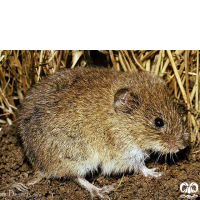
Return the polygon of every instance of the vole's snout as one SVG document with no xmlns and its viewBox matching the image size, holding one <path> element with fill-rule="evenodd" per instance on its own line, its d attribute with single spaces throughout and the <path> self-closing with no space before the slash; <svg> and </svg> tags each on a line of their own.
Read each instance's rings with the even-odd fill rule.
<svg viewBox="0 0 200 200">
<path fill-rule="evenodd" d="M 183 139 L 182 142 L 179 142 L 176 147 L 176 151 L 175 149 L 174 152 L 171 153 L 178 153 L 180 151 L 184 150 L 185 152 L 185 149 L 188 149 L 190 145 L 189 141 L 189 137 L 187 140 Z"/>
<path fill-rule="evenodd" d="M 172 149 L 171 147 L 170 153 L 176 153 L 185 148 L 185 145 L 183 144 L 176 144 Z"/>
<path fill-rule="evenodd" d="M 178 151 L 182 150 L 186 148 L 186 145 L 181 145 L 181 147 L 180 145 L 175 153 L 180 152 Z"/>
<path fill-rule="evenodd" d="M 182 134 L 183 135 L 179 135 L 179 137 L 174 137 L 173 139 L 169 139 L 167 143 L 168 143 L 167 148 L 167 150 L 171 153 L 176 153 L 186 148 L 189 144 L 189 134 Z M 187 135 L 187 137 L 185 136 Z"/>
<path fill-rule="evenodd" d="M 189 147 L 189 138 L 190 134 L 188 133 L 183 135 L 185 136 L 182 138 L 182 141 L 177 141 L 177 145 L 175 145 L 177 149 L 174 153 L 178 153 L 177 152 L 186 148 Z"/>
<path fill-rule="evenodd" d="M 190 134 L 191 136 L 190 132 L 184 132 L 183 136 L 183 140 L 185 148 L 188 147 L 189 147 L 190 143 L 189 144 L 190 140 Z"/>
</svg>

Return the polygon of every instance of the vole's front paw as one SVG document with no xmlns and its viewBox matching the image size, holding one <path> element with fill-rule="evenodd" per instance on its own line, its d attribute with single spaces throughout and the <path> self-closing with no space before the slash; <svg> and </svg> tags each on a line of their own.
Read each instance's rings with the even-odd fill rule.
<svg viewBox="0 0 200 200">
<path fill-rule="evenodd" d="M 27 185 L 30 186 L 35 184 L 39 182 L 45 177 L 40 171 L 36 171 L 34 174 L 34 177 L 30 179 L 27 181 Z"/>
<path fill-rule="evenodd" d="M 79 176 L 76 180 L 79 184 L 88 190 L 91 194 L 92 198 L 96 196 L 98 196 L 102 198 L 110 199 L 108 195 L 106 194 L 112 191 L 113 189 L 114 191 L 114 187 L 112 186 L 104 186 L 103 188 L 99 188 L 90 183 L 85 179 L 80 177 Z"/>
<path fill-rule="evenodd" d="M 99 197 L 107 199 L 110 199 L 108 195 L 106 194 L 112 191 L 113 189 L 114 191 L 114 187 L 110 186 L 105 186 L 102 188 L 96 188 L 98 187 L 92 188 L 93 189 L 89 192 L 91 192 L 92 197 L 94 197 L 98 195 Z"/>
<path fill-rule="evenodd" d="M 162 174 L 163 173 L 157 172 L 154 171 L 158 168 L 149 169 L 145 166 L 144 165 L 141 169 L 141 171 L 145 177 L 150 176 L 156 177 L 160 177 Z"/>
</svg>

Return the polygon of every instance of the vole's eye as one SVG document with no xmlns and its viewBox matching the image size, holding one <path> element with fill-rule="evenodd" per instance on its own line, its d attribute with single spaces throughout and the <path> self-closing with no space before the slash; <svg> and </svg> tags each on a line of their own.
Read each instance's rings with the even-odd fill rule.
<svg viewBox="0 0 200 200">
<path fill-rule="evenodd" d="M 155 126 L 159 127 L 163 127 L 164 125 L 164 121 L 160 118 L 159 117 L 155 119 L 154 122 Z"/>
</svg>

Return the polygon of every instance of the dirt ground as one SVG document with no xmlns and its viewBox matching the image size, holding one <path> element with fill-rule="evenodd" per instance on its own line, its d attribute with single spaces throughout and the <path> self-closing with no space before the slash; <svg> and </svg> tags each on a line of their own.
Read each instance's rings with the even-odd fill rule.
<svg viewBox="0 0 200 200">
<path fill-rule="evenodd" d="M 169 157 L 166 164 L 164 158 L 156 162 L 158 156 L 154 156 L 146 163 L 149 168 L 157 167 L 159 171 L 164 174 L 159 178 L 146 178 L 140 174 L 129 173 L 116 176 L 104 177 L 98 173 L 93 176 L 88 176 L 88 180 L 96 186 L 102 187 L 106 185 L 113 185 L 116 189 L 109 194 L 110 199 L 132 199 L 130 200 L 139 199 L 181 199 L 181 194 L 182 195 L 199 195 L 195 198 L 200 200 L 200 146 L 192 149 L 188 149 L 178 153 L 178 160 L 174 155 L 175 165 Z M 25 183 L 26 180 L 32 177 L 34 173 L 26 158 L 24 157 L 21 145 L 14 126 L 12 127 L 7 127 L 0 131 L 0 198 L 7 199 L 72 199 L 76 200 L 83 199 L 91 199 L 90 193 L 76 184 L 74 181 L 63 178 L 59 180 L 43 180 L 33 186 L 30 186 L 28 192 L 21 192 L 16 189 L 8 188 L 14 183 L 18 182 Z M 194 181 L 199 187 L 198 192 L 196 186 L 190 187 L 197 192 L 191 193 L 185 193 L 180 191 L 180 186 L 184 181 L 189 185 Z M 186 185 L 181 189 L 186 191 Z M 189 196 L 183 199 L 189 199 Z M 94 199 L 99 199 L 98 197 Z"/>
</svg>

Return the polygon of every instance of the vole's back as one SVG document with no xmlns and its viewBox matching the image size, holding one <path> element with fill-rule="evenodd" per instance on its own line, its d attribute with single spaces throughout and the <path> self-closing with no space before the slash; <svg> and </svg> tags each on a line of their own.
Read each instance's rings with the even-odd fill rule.
<svg viewBox="0 0 200 200">
<path fill-rule="evenodd" d="M 23 103 L 19 112 L 19 131 L 22 136 L 25 151 L 27 156 L 35 168 L 41 171 L 47 171 L 53 173 L 48 176 L 56 176 L 57 172 L 61 173 L 64 164 L 66 168 L 65 160 L 78 161 L 86 160 L 91 153 L 100 149 L 103 153 L 102 149 L 108 150 L 105 144 L 107 141 L 105 133 L 109 130 L 107 124 L 114 113 L 112 109 L 113 99 L 112 93 L 114 94 L 119 86 L 112 84 L 123 74 L 103 69 L 81 69 L 60 71 L 55 74 L 48 77 L 37 84 L 29 91 L 25 100 Z M 71 166 L 69 166 L 69 174 L 73 176 L 73 169 L 70 170 Z M 65 168 L 63 170 L 63 174 L 67 173 Z M 92 140 L 92 146 L 90 145 Z M 122 79 L 121 81 L 126 81 Z"/>
</svg>

